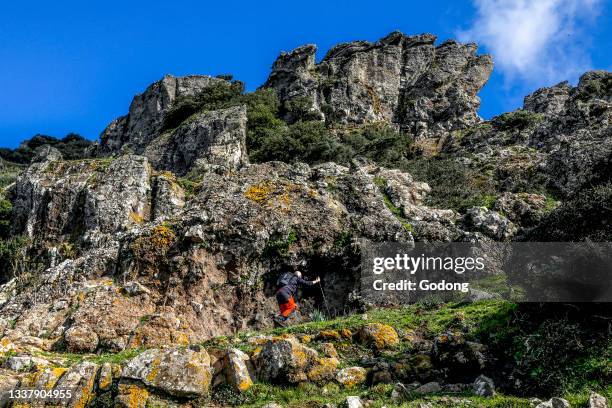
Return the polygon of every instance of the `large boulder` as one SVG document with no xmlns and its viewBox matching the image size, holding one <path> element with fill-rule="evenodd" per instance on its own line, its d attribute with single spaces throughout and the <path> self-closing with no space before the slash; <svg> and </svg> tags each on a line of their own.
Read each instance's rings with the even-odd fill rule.
<svg viewBox="0 0 612 408">
<path fill-rule="evenodd" d="M 393 327 L 379 323 L 371 323 L 362 327 L 358 333 L 359 340 L 363 343 L 378 350 L 380 350 L 394 347 L 399 344 L 399 336 Z"/>
<path fill-rule="evenodd" d="M 194 397 L 203 396 L 208 393 L 211 382 L 211 375 L 210 358 L 206 350 L 196 351 L 185 349 L 169 348 L 171 349 L 150 349 L 140 354 L 128 362 L 123 369 L 122 377 L 128 379 L 139 380 L 148 386 L 178 397 Z"/>
<path fill-rule="evenodd" d="M 261 351 L 256 357 L 258 379 L 265 381 L 276 383 L 297 383 L 309 381 L 320 383 L 331 380 L 335 377 L 339 361 L 335 358 L 319 358 L 317 351 L 301 344 L 298 340 L 293 337 L 275 338 L 267 342 L 263 347 Z"/>
<path fill-rule="evenodd" d="M 491 72 L 493 64 L 490 56 L 477 56 L 475 44 L 461 44 L 454 41 L 447 41 L 437 46 L 434 44 L 436 37 L 430 34 L 407 36 L 397 31 L 374 43 L 363 41 L 340 44 L 331 49 L 319 64 L 315 62 L 316 47 L 312 45 L 303 46 L 289 53 L 282 53 L 273 65 L 272 72 L 264 86 L 275 89 L 287 110 L 287 121 L 295 120 L 292 107 L 297 105 L 311 117 L 325 119 L 342 123 L 362 124 L 383 121 L 394 124 L 417 136 L 439 137 L 453 130 L 467 127 L 479 122 L 477 112 L 479 99 L 476 94 L 486 82 Z"/>
</svg>

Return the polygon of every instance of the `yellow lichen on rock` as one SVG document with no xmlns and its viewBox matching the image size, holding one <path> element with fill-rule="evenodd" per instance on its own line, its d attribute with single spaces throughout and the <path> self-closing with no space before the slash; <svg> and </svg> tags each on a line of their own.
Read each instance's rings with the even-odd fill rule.
<svg viewBox="0 0 612 408">
<path fill-rule="evenodd" d="M 339 332 L 335 330 L 324 330 L 320 332 L 319 332 L 317 336 L 318 339 L 320 340 L 337 341 L 341 339 L 341 336 Z"/>
<path fill-rule="evenodd" d="M 332 358 L 320 358 L 312 368 L 308 371 L 306 375 L 309 380 L 316 383 L 322 383 L 331 380 L 335 377 L 339 363 L 339 360 L 336 358 L 330 357 Z"/>
<path fill-rule="evenodd" d="M 350 368 L 345 368 L 339 371 L 336 377 L 337 381 L 346 388 L 352 388 L 360 384 L 365 382 L 367 373 L 365 369 L 361 367 L 348 367 Z"/>
<path fill-rule="evenodd" d="M 379 323 L 371 323 L 366 325 L 360 330 L 359 335 L 361 342 L 380 350 L 393 347 L 399 344 L 399 336 L 393 327 Z"/>
<path fill-rule="evenodd" d="M 145 408 L 146 406 L 149 395 L 148 391 L 143 387 L 141 387 L 135 384 L 127 384 L 119 383 L 119 393 L 115 400 L 115 406 L 123 408 Z"/>
<path fill-rule="evenodd" d="M 263 182 L 249 186 L 249 187 L 244 194 L 246 198 L 259 204 L 262 204 L 266 202 L 270 194 L 272 189 L 271 184 L 268 180 Z"/>
</svg>

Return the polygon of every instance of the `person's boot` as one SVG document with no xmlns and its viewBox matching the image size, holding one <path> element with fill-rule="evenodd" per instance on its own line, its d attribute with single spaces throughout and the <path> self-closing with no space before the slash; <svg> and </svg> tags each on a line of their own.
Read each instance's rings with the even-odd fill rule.
<svg viewBox="0 0 612 408">
<path fill-rule="evenodd" d="M 286 318 L 280 315 L 275 315 L 273 318 L 274 324 L 275 322 L 275 327 L 286 327 Z"/>
</svg>

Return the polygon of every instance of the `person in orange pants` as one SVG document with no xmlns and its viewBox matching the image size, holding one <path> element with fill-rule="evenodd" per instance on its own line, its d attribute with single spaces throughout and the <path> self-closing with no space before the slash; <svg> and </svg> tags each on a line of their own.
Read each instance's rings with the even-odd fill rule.
<svg viewBox="0 0 612 408">
<path fill-rule="evenodd" d="M 274 318 L 275 322 L 282 326 L 289 317 L 296 309 L 295 296 L 299 287 L 310 287 L 321 281 L 319 277 L 312 281 L 304 280 L 300 271 L 296 271 L 295 273 L 285 273 L 280 276 L 277 282 L 278 289 L 276 293 L 276 299 L 280 310 L 280 314 Z"/>
</svg>

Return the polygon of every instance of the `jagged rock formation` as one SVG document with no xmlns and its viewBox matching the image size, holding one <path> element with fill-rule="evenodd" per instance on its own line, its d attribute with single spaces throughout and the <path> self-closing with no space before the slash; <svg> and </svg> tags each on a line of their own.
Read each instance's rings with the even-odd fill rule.
<svg viewBox="0 0 612 408">
<path fill-rule="evenodd" d="M 234 170 L 247 163 L 246 146 L 246 111 L 244 107 L 236 107 L 210 112 L 199 113 L 175 129 L 163 130 L 165 115 L 172 107 L 177 98 L 194 96 L 206 88 L 226 80 L 204 76 L 193 76 L 179 77 L 165 76 L 164 78 L 148 87 L 143 94 L 134 97 L 127 116 L 121 117 L 112 122 L 102 134 L 97 155 L 103 156 L 122 152 L 145 155 L 156 170 L 170 170 L 179 175 L 185 175 L 194 165 L 209 166 L 226 170 Z"/>
<path fill-rule="evenodd" d="M 472 166 L 479 168 L 494 167 L 505 191 L 520 191 L 535 183 L 554 189 L 566 197 L 586 186 L 596 184 L 610 178 L 612 151 L 612 73 L 603 71 L 594 71 L 583 74 L 575 88 L 563 82 L 553 87 L 541 89 L 526 97 L 523 109 L 501 115 L 474 128 L 458 134 L 443 150 L 456 156 L 469 157 Z"/>
<path fill-rule="evenodd" d="M 162 127 L 164 115 L 171 107 L 176 99 L 183 96 L 192 96 L 214 83 L 223 80 L 207 76 L 193 75 L 195 76 L 175 77 L 167 75 L 162 79 L 152 84 L 141 94 L 135 96 L 130 106 L 128 114 L 114 120 L 102 133 L 100 137 L 100 151 L 107 154 L 117 152 L 123 148 L 136 154 L 141 154 L 145 149 L 160 133 Z"/>
<path fill-rule="evenodd" d="M 437 37 L 429 34 L 410 36 L 395 32 L 375 43 L 360 41 L 338 45 L 332 48 L 319 64 L 315 63 L 316 46 L 310 45 L 303 46 L 289 53 L 282 53 L 274 64 L 269 78 L 264 86 L 274 88 L 285 105 L 293 103 L 305 103 L 310 106 L 312 114 L 324 119 L 345 124 L 362 124 L 382 121 L 395 124 L 403 130 L 417 137 L 442 137 L 450 131 L 464 129 L 479 122 L 477 112 L 480 100 L 476 95 L 488 79 L 492 68 L 492 59 L 489 55 L 476 56 L 476 45 L 447 41 L 437 46 L 433 45 Z"/>
<path fill-rule="evenodd" d="M 576 88 L 564 83 L 537 91 L 525 98 L 524 108 L 483 122 L 477 117 L 478 93 L 493 68 L 490 56 L 477 56 L 475 45 L 448 41 L 436 46 L 432 35 L 408 36 L 394 32 L 376 43 L 356 42 L 334 46 L 319 64 L 315 64 L 315 47 L 308 45 L 280 55 L 265 86 L 277 91 L 286 123 L 296 120 L 292 113 L 306 110 L 310 120 L 325 120 L 335 132 L 379 122 L 401 129 L 405 138 L 436 138 L 442 159 L 452 161 L 497 184 L 486 206 L 431 208 L 426 202 L 434 187 L 403 170 L 386 168 L 367 159 L 353 158 L 347 165 L 270 162 L 250 165 L 247 152 L 249 102 L 213 109 L 201 107 L 172 129 L 163 121 L 180 98 L 192 97 L 226 80 L 204 76 L 165 77 L 134 98 L 127 116 L 116 119 L 103 133 L 93 159 L 66 160 L 55 147 L 38 146 L 29 167 L 0 194 L 11 202 L 10 236 L 28 238 L 21 250 L 30 263 L 0 273 L 0 353 L 23 353 L 2 363 L 12 371 L 0 374 L 0 390 L 21 386 L 53 388 L 74 387 L 74 405 L 90 403 L 105 392 L 117 406 L 136 406 L 172 399 L 204 398 L 210 389 L 225 383 L 240 393 L 257 381 L 324 384 L 335 381 L 344 387 L 401 381 L 394 389 L 394 400 L 401 401 L 410 393 L 461 392 L 471 389 L 484 396 L 494 395 L 493 380 L 479 375 L 491 365 L 488 348 L 454 331 L 424 335 L 366 321 L 355 331 L 320 331 L 312 348 L 310 335 L 250 338 L 248 354 L 236 348 L 199 346 L 214 337 L 273 325 L 268 316 L 276 310 L 275 283 L 278 272 L 299 267 L 306 276 L 321 276 L 330 314 L 343 314 L 374 306 L 361 298 L 359 257 L 365 244 L 378 242 L 459 241 L 489 243 L 522 239 L 561 204 L 549 198 L 549 189 L 555 189 L 563 201 L 582 189 L 610 182 L 612 73 L 600 71 L 585 73 Z M 141 348 L 151 348 L 119 365 L 87 361 L 59 370 L 55 363 L 29 354 L 55 350 L 77 353 L 123 352 Z M 322 292 L 305 290 L 301 308 L 302 315 L 322 306 Z M 358 352 L 365 348 L 373 349 L 358 365 L 340 370 L 340 355 Z M 411 344 L 399 362 L 391 364 L 380 354 L 401 344 Z M 453 312 L 454 329 L 469 330 L 465 315 Z M 495 296 L 475 290 L 471 299 L 490 299 Z M 26 366 L 37 371 L 31 375 L 20 372 Z"/>
</svg>

